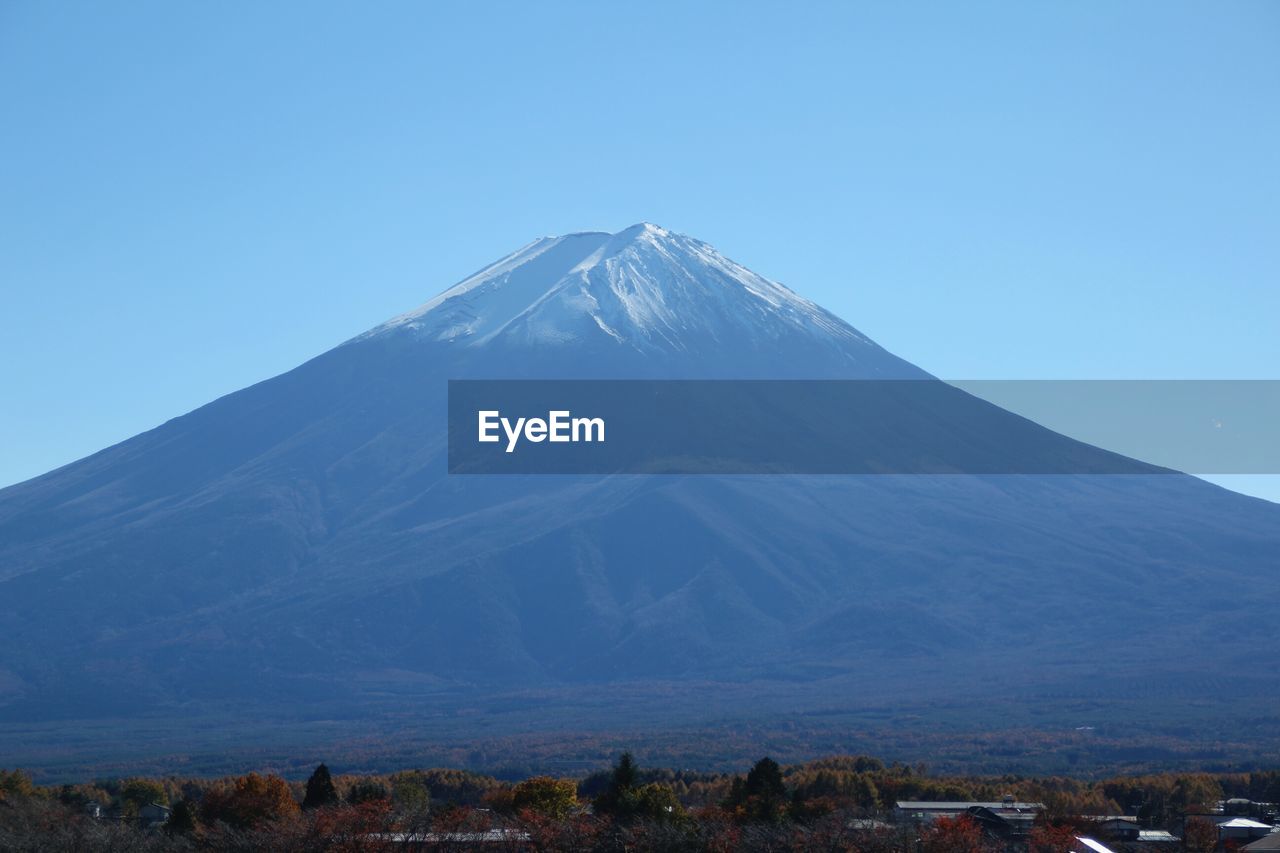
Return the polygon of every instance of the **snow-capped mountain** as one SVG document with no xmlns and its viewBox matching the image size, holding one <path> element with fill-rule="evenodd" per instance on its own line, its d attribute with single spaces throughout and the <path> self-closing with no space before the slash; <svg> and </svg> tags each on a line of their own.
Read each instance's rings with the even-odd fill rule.
<svg viewBox="0 0 1280 853">
<path fill-rule="evenodd" d="M 828 312 L 691 239 L 643 224 L 615 234 L 589 233 L 535 241 L 409 312 L 301 365 L 70 465 L 0 492 L 0 756 L 36 765 L 43 753 L 27 754 L 36 720 L 44 743 L 91 759 L 109 748 L 82 733 L 110 717 L 117 740 L 137 721 L 179 735 L 181 750 L 271 724 L 304 741 L 299 702 L 323 720 L 357 717 L 370 738 L 429 707 L 442 737 L 459 737 L 468 724 L 493 735 L 513 718 L 485 716 L 512 689 L 554 691 L 568 709 L 606 682 L 629 696 L 601 725 L 644 714 L 662 725 L 694 683 L 698 700 L 680 703 L 692 717 L 712 705 L 741 714 L 854 707 L 872 695 L 884 707 L 938 700 L 943 710 L 990 702 L 1004 715 L 1053 695 L 1052 708 L 1082 697 L 1101 704 L 1125 697 L 1128 718 L 1176 707 L 1188 688 L 1274 644 L 1267 621 L 1240 617 L 1240 590 L 1259 602 L 1280 596 L 1280 511 L 1183 475 L 1012 477 L 458 477 L 445 474 L 445 380 L 478 376 L 755 377 L 926 377 Z M 885 424 L 915 424 L 914 441 L 1069 461 L 1078 472 L 1109 456 L 955 391 L 929 411 L 884 411 Z M 1232 709 L 1280 695 L 1280 676 L 1256 669 L 1231 685 Z M 192 716 L 211 706 L 237 709 L 212 728 Z M 892 428 L 868 434 L 867 442 L 901 440 Z"/>
<path fill-rule="evenodd" d="M 811 336 L 870 346 L 871 342 L 847 324 L 778 283 L 769 280 L 728 259 L 706 243 L 643 222 L 617 233 L 585 232 L 537 240 L 477 272 L 415 310 L 393 319 L 368 334 L 376 335 L 404 327 L 431 339 L 453 341 L 473 346 L 486 344 L 502 334 L 533 344 L 570 344 L 598 332 L 636 349 L 681 348 L 689 334 L 708 334 L 717 339 L 743 335 L 770 340 L 785 330 L 803 331 Z"/>
<path fill-rule="evenodd" d="M 355 340 L 406 334 L 420 340 L 451 344 L 454 348 L 496 351 L 536 348 L 543 357 L 555 359 L 555 350 L 590 351 L 630 372 L 640 367 L 655 370 L 677 358 L 686 372 L 693 361 L 705 375 L 760 375 L 760 371 L 808 365 L 820 375 L 916 377 L 922 372 L 888 353 L 841 319 L 805 298 L 729 259 L 704 242 L 643 222 L 616 233 L 586 232 L 538 239 L 456 284 L 418 308 L 385 323 Z"/>
</svg>

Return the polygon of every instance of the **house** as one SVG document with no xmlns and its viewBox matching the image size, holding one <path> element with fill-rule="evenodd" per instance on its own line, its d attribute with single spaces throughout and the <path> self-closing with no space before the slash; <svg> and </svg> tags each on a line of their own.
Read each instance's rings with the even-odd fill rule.
<svg viewBox="0 0 1280 853">
<path fill-rule="evenodd" d="M 971 807 L 963 813 L 980 825 L 989 837 L 1003 839 L 1021 838 L 1029 834 L 1034 824 L 1038 812 L 1033 810 L 1001 807 L 994 809 L 984 805 Z"/>
<path fill-rule="evenodd" d="M 1152 829 L 1140 829 L 1137 841 L 1145 846 L 1163 845 L 1166 846 L 1175 846 L 1180 845 L 1180 839 L 1176 836 L 1166 830 Z"/>
<path fill-rule="evenodd" d="M 1246 817 L 1263 822 L 1277 823 L 1279 810 L 1276 803 L 1254 801 L 1246 798 L 1232 798 L 1220 802 L 1218 808 L 1214 810 L 1226 817 Z"/>
<path fill-rule="evenodd" d="M 1116 853 L 1116 851 L 1097 840 L 1090 837 L 1082 836 L 1075 836 L 1075 842 L 1071 849 L 1073 853 Z"/>
<path fill-rule="evenodd" d="M 963 816 L 975 821 L 988 837 L 1006 840 L 1023 839 L 1030 833 L 1037 816 L 1044 808 L 1043 804 L 1017 801 L 1011 796 L 1007 796 L 1000 802 L 948 801 L 898 801 L 895 805 L 894 818 L 899 822 L 923 824 L 942 818 L 952 819 Z"/>
<path fill-rule="evenodd" d="M 1096 822 L 1097 826 L 1096 834 L 1105 839 L 1113 841 L 1139 841 L 1140 828 L 1137 817 L 1124 815 L 1104 815 L 1102 816 L 1085 816 L 1088 820 Z"/>
<path fill-rule="evenodd" d="M 1248 817 L 1230 815 L 1217 810 L 1207 813 L 1189 813 L 1183 816 L 1184 824 L 1192 820 L 1205 821 L 1213 825 L 1218 831 L 1219 842 L 1233 841 L 1238 846 L 1248 842 L 1261 839 L 1273 830 L 1273 825 Z"/>
<path fill-rule="evenodd" d="M 1218 824 L 1219 840 L 1224 841 L 1233 840 L 1238 842 L 1259 840 L 1271 833 L 1273 829 L 1271 825 L 1248 818 L 1242 817 L 1236 817 Z"/>
<path fill-rule="evenodd" d="M 1250 799 L 1244 798 L 1232 798 L 1221 802 L 1218 806 L 1224 814 L 1236 816 L 1249 816 L 1252 812 L 1253 803 Z"/>
<path fill-rule="evenodd" d="M 150 827 L 164 824 L 168 821 L 171 809 L 166 805 L 153 802 L 145 805 L 138 809 L 137 820 L 142 827 Z"/>
<path fill-rule="evenodd" d="M 1002 817 L 1010 817 L 1029 816 L 1032 822 L 1037 813 L 1043 811 L 1044 805 L 1040 803 L 1018 802 L 1011 796 L 1006 796 L 1001 802 L 952 801 L 899 801 L 895 803 L 894 817 L 899 822 L 927 823 L 940 817 L 954 818 L 962 814 L 971 814 L 973 809 L 983 809 Z"/>
<path fill-rule="evenodd" d="M 1274 831 L 1263 837 L 1247 844 L 1240 848 L 1241 851 L 1248 851 L 1248 853 L 1255 853 L 1258 851 L 1280 851 L 1280 831 Z"/>
</svg>

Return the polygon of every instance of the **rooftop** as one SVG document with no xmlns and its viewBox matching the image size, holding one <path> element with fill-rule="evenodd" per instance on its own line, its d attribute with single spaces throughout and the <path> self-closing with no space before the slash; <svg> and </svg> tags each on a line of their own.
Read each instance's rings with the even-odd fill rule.
<svg viewBox="0 0 1280 853">
<path fill-rule="evenodd" d="M 1041 803 L 1006 801 L 986 802 L 972 801 L 896 801 L 896 807 L 903 810 L 942 811 L 963 811 L 973 807 L 978 807 L 990 809 L 994 811 L 1003 810 L 1043 810 L 1045 806 Z"/>
</svg>

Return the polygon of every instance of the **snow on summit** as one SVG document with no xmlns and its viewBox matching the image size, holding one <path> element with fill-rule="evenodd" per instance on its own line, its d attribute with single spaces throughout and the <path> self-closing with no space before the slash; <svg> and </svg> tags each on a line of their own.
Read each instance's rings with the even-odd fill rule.
<svg viewBox="0 0 1280 853">
<path fill-rule="evenodd" d="M 704 242 L 643 222 L 616 233 L 584 232 L 538 239 L 486 267 L 417 308 L 372 330 L 367 336 L 409 331 L 422 338 L 471 347 L 501 338 L 507 344 L 554 345 L 607 337 L 621 345 L 639 350 L 688 350 L 691 341 L 725 345 L 748 340 L 759 346 L 781 337 L 801 336 L 839 348 L 876 346 L 846 323 L 782 285 L 761 276 L 727 258 Z"/>
</svg>

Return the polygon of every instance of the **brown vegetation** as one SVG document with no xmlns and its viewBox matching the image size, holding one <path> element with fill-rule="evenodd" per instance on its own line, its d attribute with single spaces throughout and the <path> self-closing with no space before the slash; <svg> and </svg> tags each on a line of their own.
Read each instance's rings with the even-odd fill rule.
<svg viewBox="0 0 1280 853">
<path fill-rule="evenodd" d="M 743 776 L 641 768 L 625 754 L 612 769 L 576 781 L 536 775 L 513 784 L 462 770 L 428 769 L 381 775 L 330 775 L 323 765 L 306 781 L 254 773 L 226 779 L 130 779 L 48 787 L 37 785 L 23 771 L 0 771 L 0 848 L 6 851 L 111 850 L 350 851 L 475 849 L 479 839 L 487 850 L 742 850 L 923 851 L 984 853 L 994 847 L 970 818 L 941 819 L 924 828 L 892 824 L 892 806 L 898 800 L 998 800 L 1007 795 L 1047 805 L 1025 847 L 1035 853 L 1064 853 L 1089 826 L 1086 815 L 1136 813 L 1144 826 L 1181 830 L 1182 819 L 1228 796 L 1280 802 L 1280 773 L 1150 775 L 1091 781 L 1063 778 L 933 776 L 918 767 L 884 763 L 869 757 L 840 756 L 784 767 L 765 758 Z M 1193 818 L 1186 825 L 1188 849 L 1213 842 Z M 148 823 L 143 810 L 154 803 L 172 807 L 168 821 Z"/>
</svg>

